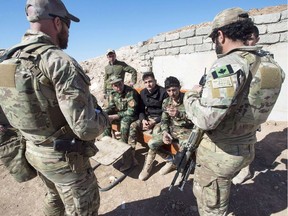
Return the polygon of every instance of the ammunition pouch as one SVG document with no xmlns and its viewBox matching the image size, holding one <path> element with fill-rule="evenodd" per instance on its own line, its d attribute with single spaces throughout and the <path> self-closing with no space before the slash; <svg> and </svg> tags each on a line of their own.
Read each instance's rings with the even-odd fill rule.
<svg viewBox="0 0 288 216">
<path fill-rule="evenodd" d="M 9 170 L 10 173 L 14 178 L 19 183 L 27 181 L 37 176 L 37 172 L 36 171 L 28 162 L 25 156 L 26 144 L 25 140 L 14 131 L 9 129 L 8 130 L 5 135 L 1 135 L 1 137 L 3 137 L 8 134 L 11 137 L 8 139 L 4 139 L 5 141 L 0 143 L 0 159 L 5 167 Z"/>
</svg>

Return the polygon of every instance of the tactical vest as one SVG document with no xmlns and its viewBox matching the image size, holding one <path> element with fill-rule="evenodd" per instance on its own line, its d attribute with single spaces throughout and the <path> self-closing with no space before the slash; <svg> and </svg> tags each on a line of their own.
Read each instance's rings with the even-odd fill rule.
<svg viewBox="0 0 288 216">
<path fill-rule="evenodd" d="M 243 52 L 240 56 L 246 59 L 250 65 L 250 74 L 248 77 L 246 85 L 244 85 L 243 94 L 244 97 L 241 104 L 236 113 L 236 120 L 242 123 L 246 123 L 250 124 L 259 125 L 266 121 L 274 106 L 279 95 L 284 77 L 284 73 L 281 68 L 274 60 L 271 55 L 261 52 L 252 53 L 248 52 Z"/>
<path fill-rule="evenodd" d="M 40 70 L 38 66 L 41 59 L 41 55 L 49 49 L 59 49 L 53 45 L 42 44 L 38 42 L 39 43 L 21 44 L 17 45 L 6 52 L 0 61 L 0 104 L 11 125 L 15 128 L 19 129 L 24 135 L 26 139 L 33 141 L 37 144 L 41 144 L 51 142 L 49 138 L 58 136 L 66 133 L 64 125 L 68 125 L 59 107 L 55 93 L 55 91 L 50 81 Z"/>
</svg>

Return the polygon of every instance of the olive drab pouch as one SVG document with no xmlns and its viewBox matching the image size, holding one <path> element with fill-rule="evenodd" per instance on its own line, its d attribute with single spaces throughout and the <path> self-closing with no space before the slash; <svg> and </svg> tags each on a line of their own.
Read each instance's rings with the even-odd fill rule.
<svg viewBox="0 0 288 216">
<path fill-rule="evenodd" d="M 0 145 L 0 159 L 5 167 L 6 167 L 17 182 L 22 183 L 20 182 L 25 182 L 32 179 L 37 176 L 37 172 L 36 171 L 28 162 L 25 156 L 26 144 L 25 140 L 15 131 L 10 129 L 9 129 L 4 133 L 6 134 L 1 134 L 2 141 Z"/>
</svg>

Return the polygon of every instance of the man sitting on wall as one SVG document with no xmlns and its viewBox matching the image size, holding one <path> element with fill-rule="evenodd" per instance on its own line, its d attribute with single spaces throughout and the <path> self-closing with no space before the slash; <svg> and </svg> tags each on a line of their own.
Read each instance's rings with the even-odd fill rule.
<svg viewBox="0 0 288 216">
<path fill-rule="evenodd" d="M 138 116 L 139 95 L 137 91 L 131 87 L 125 85 L 123 80 L 121 76 L 116 76 L 114 75 L 110 77 L 109 81 L 111 85 L 113 90 L 110 95 L 108 107 L 104 110 L 108 115 L 109 119 L 111 123 L 120 123 L 121 141 L 128 144 L 128 138 L 130 125 L 133 121 L 137 120 Z M 102 136 L 112 136 L 111 133 L 112 125 L 108 126 L 104 132 Z M 128 156 L 125 153 L 123 156 L 123 167 L 120 167 L 120 170 L 123 171 L 127 169 L 126 163 L 125 161 Z"/>
</svg>

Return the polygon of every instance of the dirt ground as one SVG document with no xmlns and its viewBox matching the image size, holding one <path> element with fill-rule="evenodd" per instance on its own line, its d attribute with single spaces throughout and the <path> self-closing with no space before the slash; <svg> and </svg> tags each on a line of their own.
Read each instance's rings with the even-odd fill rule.
<svg viewBox="0 0 288 216">
<path fill-rule="evenodd" d="M 287 206 L 287 122 L 272 122 L 271 121 L 262 125 L 262 131 L 257 134 L 259 142 L 256 145 L 256 157 L 250 167 L 254 177 L 241 185 L 233 186 L 231 190 L 231 194 L 229 211 L 230 215 L 245 216 L 266 216 L 270 215 L 283 216 L 288 215 Z M 101 197 L 101 205 L 99 211 L 99 215 L 114 216 L 147 216 L 198 215 L 196 201 L 191 189 L 193 179 L 193 175 L 190 175 L 189 182 L 186 184 L 183 192 L 176 187 L 172 188 L 171 193 L 168 189 L 176 171 L 162 177 L 158 172 L 164 164 L 161 158 L 157 156 L 151 176 L 147 181 L 141 181 L 137 179 L 142 167 L 147 149 L 144 146 L 138 145 L 136 153 L 139 164 L 123 181 L 111 189 L 100 193 Z M 42 211 L 42 203 L 45 192 L 42 182 L 37 178 L 25 183 L 19 184 L 13 179 L 2 165 L 0 165 L 0 184 L 2 185 L 0 191 L 0 216 L 36 216 L 43 215 Z M 109 181 L 113 178 L 118 178 L 122 175 L 117 169 L 120 164 L 120 160 L 112 166 L 100 166 L 95 170 L 99 183 L 100 187 L 105 188 L 109 185 Z"/>
</svg>

